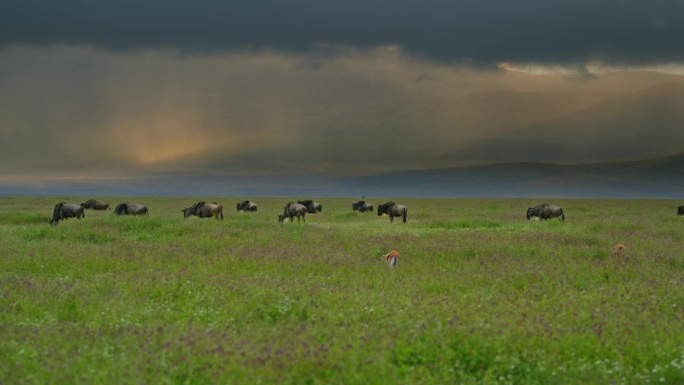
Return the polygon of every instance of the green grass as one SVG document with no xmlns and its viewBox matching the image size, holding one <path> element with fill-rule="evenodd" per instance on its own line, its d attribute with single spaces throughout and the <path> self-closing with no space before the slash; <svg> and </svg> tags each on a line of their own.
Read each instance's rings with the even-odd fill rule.
<svg viewBox="0 0 684 385">
<path fill-rule="evenodd" d="M 234 207 L 242 198 L 200 198 L 224 204 L 225 220 L 183 218 L 180 209 L 200 200 L 183 198 L 103 198 L 113 205 L 125 200 L 148 204 L 150 217 L 119 217 L 107 212 L 88 211 L 82 220 L 70 219 L 55 226 L 48 225 L 54 204 L 60 201 L 83 202 L 87 197 L 29 198 L 0 198 L 0 384 L 86 383 L 233 384 L 258 383 L 314 384 L 483 384 L 684 383 L 684 219 L 674 216 L 678 202 L 659 200 L 553 200 L 565 210 L 567 220 L 526 221 L 526 208 L 542 201 L 505 199 L 401 199 L 409 208 L 408 225 L 369 213 L 351 213 L 351 199 L 320 199 L 325 212 L 307 216 L 306 224 L 277 224 L 277 216 L 288 199 L 259 199 L 258 213 L 236 213 Z M 379 255 L 393 249 L 402 252 L 398 268 L 390 269 Z M 616 242 L 628 246 L 625 255 L 610 255 Z"/>
</svg>

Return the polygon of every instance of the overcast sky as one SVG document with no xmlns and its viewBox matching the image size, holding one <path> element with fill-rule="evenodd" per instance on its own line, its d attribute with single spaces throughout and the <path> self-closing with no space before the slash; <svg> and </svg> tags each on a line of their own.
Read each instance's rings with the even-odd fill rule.
<svg viewBox="0 0 684 385">
<path fill-rule="evenodd" d="M 11 0 L 3 2 L 0 20 L 0 173 L 6 175 L 108 175 L 165 171 L 285 172 L 293 170 L 344 173 L 371 173 L 384 170 L 447 167 L 467 164 L 515 161 L 580 163 L 660 156 L 684 151 L 684 1 L 561 0 L 283 1 L 179 1 Z"/>
</svg>

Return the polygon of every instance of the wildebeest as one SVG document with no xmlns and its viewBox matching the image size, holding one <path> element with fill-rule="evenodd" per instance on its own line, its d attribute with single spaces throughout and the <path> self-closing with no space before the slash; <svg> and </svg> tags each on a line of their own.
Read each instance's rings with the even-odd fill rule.
<svg viewBox="0 0 684 385">
<path fill-rule="evenodd" d="M 303 200 L 296 202 L 306 207 L 307 213 L 315 213 L 322 212 L 322 205 L 318 203 L 311 200 Z"/>
<path fill-rule="evenodd" d="M 387 214 L 390 218 L 390 222 L 392 223 L 394 217 L 403 217 L 403 223 L 407 223 L 407 207 L 403 205 L 397 204 L 393 202 L 388 202 L 378 206 L 378 216 L 382 216 L 383 214 Z"/>
<path fill-rule="evenodd" d="M 530 207 L 528 208 L 526 216 L 528 220 L 532 217 L 537 217 L 542 220 L 556 217 L 560 217 L 564 221 L 565 217 L 562 208 L 558 206 L 554 206 L 546 204 L 542 204 L 535 207 Z"/>
<path fill-rule="evenodd" d="M 212 203 L 209 203 L 202 201 L 196 203 L 189 208 L 185 208 L 181 210 L 184 214 L 184 218 L 188 218 L 190 215 L 197 216 L 201 218 L 206 218 L 215 217 L 222 220 L 224 218 L 222 211 L 224 207 L 216 202 Z"/>
<path fill-rule="evenodd" d="M 247 200 L 246 200 L 237 204 L 237 211 L 240 212 L 240 211 L 245 212 L 243 211 L 252 212 L 256 212 L 257 210 L 257 204 L 254 202 Z"/>
<path fill-rule="evenodd" d="M 372 212 L 374 208 L 374 206 L 362 200 L 361 201 L 354 203 L 352 203 L 352 207 L 353 211 L 358 211 L 362 213 L 369 211 Z"/>
<path fill-rule="evenodd" d="M 106 202 L 100 201 L 93 199 L 89 200 L 79 205 L 85 209 L 102 210 L 110 210 L 110 205 Z"/>
<path fill-rule="evenodd" d="M 679 206 L 677 211 L 677 215 L 684 215 L 684 205 L 680 206 Z"/>
<path fill-rule="evenodd" d="M 139 204 L 132 204 L 128 202 L 123 202 L 116 206 L 115 211 L 114 209 L 114 214 L 121 215 L 149 215 L 148 209 L 145 205 Z"/>
<path fill-rule="evenodd" d="M 61 202 L 56 204 L 53 211 L 53 215 L 50 224 L 57 224 L 61 220 L 70 218 L 74 217 L 79 219 L 85 216 L 84 208 L 80 206 L 82 205 L 70 203 L 65 202 Z"/>
<path fill-rule="evenodd" d="M 307 212 L 307 208 L 301 204 L 292 202 L 288 202 L 284 208 L 284 212 L 278 216 L 278 221 L 281 223 L 288 219 L 293 222 L 294 217 L 297 217 L 299 223 L 300 217 L 305 223 L 305 216 Z"/>
</svg>

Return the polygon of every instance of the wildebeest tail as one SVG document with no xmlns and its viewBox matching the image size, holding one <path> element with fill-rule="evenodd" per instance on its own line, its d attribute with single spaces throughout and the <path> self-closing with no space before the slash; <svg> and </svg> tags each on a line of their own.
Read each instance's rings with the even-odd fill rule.
<svg viewBox="0 0 684 385">
<path fill-rule="evenodd" d="M 218 208 L 219 206 L 219 216 L 222 221 L 224 219 L 223 212 L 223 205 L 219 205 Z"/>
<path fill-rule="evenodd" d="M 407 209 L 405 206 L 403 214 L 403 222 L 406 223 L 407 221 Z"/>
<path fill-rule="evenodd" d="M 564 222 L 565 218 L 564 213 L 561 207 L 561 218 Z"/>
</svg>

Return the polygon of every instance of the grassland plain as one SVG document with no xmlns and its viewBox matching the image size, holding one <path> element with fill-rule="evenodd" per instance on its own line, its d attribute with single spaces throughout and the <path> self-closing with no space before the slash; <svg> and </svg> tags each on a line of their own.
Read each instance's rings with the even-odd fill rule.
<svg viewBox="0 0 684 385">
<path fill-rule="evenodd" d="M 525 208 L 543 201 L 526 199 L 401 199 L 409 207 L 408 224 L 350 210 L 352 199 L 320 199 L 325 211 L 306 217 L 306 224 L 277 224 L 277 218 L 287 198 L 258 199 L 258 213 L 235 213 L 235 204 L 244 198 L 202 197 L 225 205 L 225 220 L 183 218 L 180 210 L 199 199 L 177 198 L 127 198 L 148 205 L 150 217 L 119 217 L 107 212 L 87 211 L 86 218 L 48 226 L 54 204 L 62 200 L 81 202 L 90 197 L 0 197 L 0 384 L 237 384 L 260 383 L 307 384 L 639 384 L 684 383 L 684 220 L 675 216 L 677 202 L 660 200 L 548 200 L 563 206 L 568 220 L 526 221 Z M 401 251 L 399 266 L 391 270 L 379 255 L 392 249 Z M 625 254 L 611 257 L 612 245 L 623 242 L 628 248 Z M 114 205 L 126 198 L 102 198 Z"/>
</svg>

